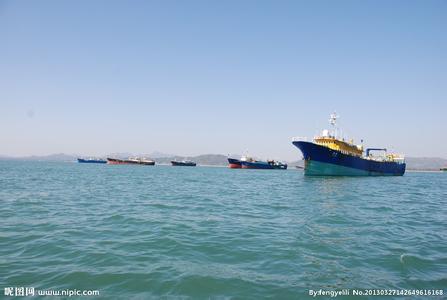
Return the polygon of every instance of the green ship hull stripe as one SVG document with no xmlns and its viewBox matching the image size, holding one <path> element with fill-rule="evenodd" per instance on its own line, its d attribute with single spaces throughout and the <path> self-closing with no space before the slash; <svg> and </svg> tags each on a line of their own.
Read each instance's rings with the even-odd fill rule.
<svg viewBox="0 0 447 300">
<path fill-rule="evenodd" d="M 334 164 L 316 161 L 310 160 L 305 161 L 305 175 L 314 176 L 391 176 L 395 174 L 386 173 L 374 172 L 353 168 Z"/>
</svg>

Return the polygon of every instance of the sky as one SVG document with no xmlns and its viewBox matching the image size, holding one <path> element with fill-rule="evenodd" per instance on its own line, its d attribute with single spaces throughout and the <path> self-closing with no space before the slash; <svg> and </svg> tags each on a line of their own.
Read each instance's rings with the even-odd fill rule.
<svg viewBox="0 0 447 300">
<path fill-rule="evenodd" d="M 210 153 L 222 154 L 247 153 L 260 158 L 296 160 L 302 155 L 290 142 L 293 136 L 311 137 L 328 126 L 328 117 L 335 110 L 340 116 L 338 124 L 346 137 L 364 140 L 365 146 L 383 147 L 410 156 L 434 156 L 447 158 L 446 124 L 447 98 L 447 1 L 249 1 L 46 1 L 0 1 L 0 154 L 13 156 L 42 155 L 57 153 L 96 155 L 121 152 L 148 153 L 156 151 L 187 156 Z"/>
</svg>

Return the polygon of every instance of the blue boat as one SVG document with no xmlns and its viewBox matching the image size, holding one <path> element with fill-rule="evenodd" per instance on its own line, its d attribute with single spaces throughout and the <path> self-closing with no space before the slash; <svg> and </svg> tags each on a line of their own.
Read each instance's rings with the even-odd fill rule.
<svg viewBox="0 0 447 300">
<path fill-rule="evenodd" d="M 245 161 L 241 161 L 241 165 L 243 169 L 277 169 L 286 170 L 287 168 L 287 164 L 272 160 L 264 161 L 251 160 L 247 160 Z"/>
<path fill-rule="evenodd" d="M 184 160 L 180 161 L 175 160 L 171 161 L 172 166 L 188 166 L 195 167 L 196 165 L 196 163 L 190 160 Z"/>
<path fill-rule="evenodd" d="M 292 143 L 302 151 L 304 162 L 304 169 L 305 175 L 318 176 L 380 176 L 389 175 L 402 176 L 405 172 L 406 164 L 403 156 L 396 154 L 387 154 L 385 148 L 370 148 L 363 152 L 363 145 L 355 145 L 352 140 L 348 141 L 337 137 L 337 131 L 336 128 L 331 134 L 328 130 L 324 130 L 322 134 L 314 138 L 313 142 L 309 142 L 304 139 L 298 138 L 294 139 Z M 330 122 L 335 129 L 337 116 L 335 113 L 331 115 Z M 372 155 L 372 151 L 382 151 L 386 153 L 381 156 L 376 156 Z"/>
<path fill-rule="evenodd" d="M 101 159 L 97 159 L 91 158 L 87 159 L 79 158 L 77 159 L 78 163 L 98 163 L 103 164 L 107 163 L 107 160 Z"/>
</svg>

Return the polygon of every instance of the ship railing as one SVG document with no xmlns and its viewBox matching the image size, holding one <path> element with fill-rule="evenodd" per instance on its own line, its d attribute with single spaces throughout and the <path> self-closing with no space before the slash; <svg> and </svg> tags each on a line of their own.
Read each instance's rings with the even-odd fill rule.
<svg viewBox="0 0 447 300">
<path fill-rule="evenodd" d="M 379 156 L 375 156 L 371 155 L 366 157 L 366 159 L 375 161 L 384 162 L 388 162 L 405 163 L 405 156 L 403 155 L 397 154 L 393 154 L 391 155 Z"/>
<path fill-rule="evenodd" d="M 405 156 L 402 154 L 391 154 L 393 155 L 391 157 L 392 161 L 399 163 L 405 163 Z"/>
<path fill-rule="evenodd" d="M 292 142 L 304 141 L 308 141 L 308 138 L 303 136 L 298 136 L 296 137 L 292 137 Z"/>
</svg>

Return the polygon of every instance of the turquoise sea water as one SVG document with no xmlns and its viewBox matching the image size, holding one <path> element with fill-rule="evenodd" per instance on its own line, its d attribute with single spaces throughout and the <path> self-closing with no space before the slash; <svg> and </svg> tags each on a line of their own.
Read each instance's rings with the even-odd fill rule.
<svg viewBox="0 0 447 300">
<path fill-rule="evenodd" d="M 447 173 L 408 173 L 402 177 L 328 178 L 310 178 L 295 170 L 235 170 L 209 167 L 121 166 L 65 163 L 0 161 L 0 299 L 3 295 L 3 287 L 23 286 L 44 289 L 89 289 L 101 291 L 98 298 L 145 299 L 159 297 L 193 299 L 309 299 L 308 290 L 353 288 L 366 289 L 447 289 Z"/>
</svg>

